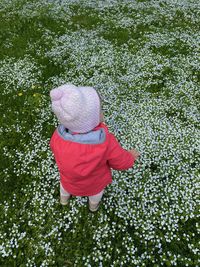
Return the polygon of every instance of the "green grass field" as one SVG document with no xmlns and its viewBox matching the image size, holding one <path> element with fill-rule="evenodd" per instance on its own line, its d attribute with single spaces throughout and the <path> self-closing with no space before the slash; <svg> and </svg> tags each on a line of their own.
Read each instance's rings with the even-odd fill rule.
<svg viewBox="0 0 200 267">
<path fill-rule="evenodd" d="M 200 224 L 199 220 L 200 150 L 200 2 L 196 0 L 131 0 L 96 1 L 92 0 L 0 0 L 0 111 L 0 139 L 1 154 L 0 165 L 0 266 L 5 267 L 55 266 L 120 267 L 200 266 Z M 94 214 L 89 212 L 86 197 L 73 197 L 68 207 L 62 207 L 59 203 L 59 174 L 49 147 L 49 140 L 58 123 L 51 110 L 49 93 L 51 89 L 65 83 L 94 86 L 104 98 L 103 108 L 106 123 L 126 150 L 134 147 L 141 152 L 141 157 L 132 169 L 122 172 L 113 171 L 113 183 L 107 188 L 99 211 Z"/>
</svg>

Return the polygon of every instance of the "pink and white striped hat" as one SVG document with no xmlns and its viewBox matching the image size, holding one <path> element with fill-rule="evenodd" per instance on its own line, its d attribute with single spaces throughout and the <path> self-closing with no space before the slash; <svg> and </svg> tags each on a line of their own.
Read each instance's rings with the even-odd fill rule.
<svg viewBox="0 0 200 267">
<path fill-rule="evenodd" d="M 66 84 L 51 90 L 50 95 L 52 103 L 52 109 L 61 124 L 62 124 L 68 129 L 73 132 L 80 133 L 85 133 L 90 131 L 96 127 L 100 122 L 100 101 L 97 91 L 92 87 L 77 87 L 72 84 Z"/>
</svg>

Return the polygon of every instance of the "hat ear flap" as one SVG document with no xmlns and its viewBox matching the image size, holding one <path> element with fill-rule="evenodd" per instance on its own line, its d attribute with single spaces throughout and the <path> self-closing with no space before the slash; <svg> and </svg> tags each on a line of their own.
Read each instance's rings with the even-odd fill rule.
<svg viewBox="0 0 200 267">
<path fill-rule="evenodd" d="M 62 97 L 67 93 L 68 93 L 68 90 L 73 90 L 78 88 L 72 84 L 65 84 L 60 86 L 56 88 L 55 88 L 50 91 L 50 96 L 52 101 L 56 101 L 60 99 Z"/>
<path fill-rule="evenodd" d="M 58 101 L 63 95 L 63 91 L 56 88 L 50 91 L 50 96 L 52 101 Z"/>
</svg>

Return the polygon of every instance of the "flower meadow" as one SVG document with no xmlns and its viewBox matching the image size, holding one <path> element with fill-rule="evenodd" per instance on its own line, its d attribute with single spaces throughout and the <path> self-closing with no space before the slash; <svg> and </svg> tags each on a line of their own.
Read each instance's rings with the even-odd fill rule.
<svg viewBox="0 0 200 267">
<path fill-rule="evenodd" d="M 53 266 L 121 267 L 200 266 L 200 191 L 200 4 L 199 0 L 123 0 L 98 0 L 0 0 L 0 31 L 1 35 L 0 66 L 1 123 L 0 128 L 1 161 L 0 190 L 0 266 L 5 267 L 18 266 L 22 267 Z M 107 187 L 99 211 L 93 214 L 89 212 L 86 197 L 73 197 L 68 206 L 62 207 L 59 202 L 59 174 L 49 147 L 50 138 L 58 123 L 51 110 L 49 93 L 52 88 L 68 82 L 78 85 L 87 85 L 95 87 L 102 96 L 105 121 L 125 149 L 136 148 L 142 155 L 131 169 L 121 172 L 113 170 L 113 183 Z"/>
</svg>

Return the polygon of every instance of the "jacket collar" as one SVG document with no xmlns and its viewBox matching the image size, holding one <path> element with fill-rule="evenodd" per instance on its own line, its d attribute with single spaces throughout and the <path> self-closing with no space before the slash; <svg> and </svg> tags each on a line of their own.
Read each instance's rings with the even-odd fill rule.
<svg viewBox="0 0 200 267">
<path fill-rule="evenodd" d="M 106 135 L 105 131 L 103 127 L 101 127 L 101 124 L 100 124 L 91 131 L 87 133 L 75 133 L 71 132 L 64 127 L 63 125 L 59 125 L 57 129 L 57 131 L 60 137 L 65 140 L 77 143 L 86 144 L 101 144 L 105 141 L 106 137 Z"/>
</svg>

